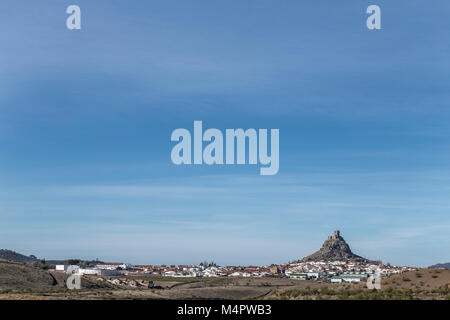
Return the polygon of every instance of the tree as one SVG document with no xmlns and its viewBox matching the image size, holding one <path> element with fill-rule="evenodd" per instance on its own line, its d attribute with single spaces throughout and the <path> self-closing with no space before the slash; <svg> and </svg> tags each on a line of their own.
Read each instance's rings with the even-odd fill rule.
<svg viewBox="0 0 450 320">
<path fill-rule="evenodd" d="M 202 262 L 201 261 L 199 265 L 205 267 L 205 268 L 208 267 L 216 267 L 217 265 L 212 259 L 211 262 L 209 262 L 206 260 Z"/>
<path fill-rule="evenodd" d="M 80 262 L 80 260 L 78 259 L 69 259 L 68 262 L 69 265 L 78 265 Z"/>
<path fill-rule="evenodd" d="M 208 265 L 208 267 L 213 267 L 211 266 L 216 267 L 217 265 L 212 259 L 211 261 Z"/>
</svg>

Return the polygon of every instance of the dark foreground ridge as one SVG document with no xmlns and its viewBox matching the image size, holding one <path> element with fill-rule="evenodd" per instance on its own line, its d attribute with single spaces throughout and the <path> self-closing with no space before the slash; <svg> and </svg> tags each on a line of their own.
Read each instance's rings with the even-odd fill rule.
<svg viewBox="0 0 450 320">
<path fill-rule="evenodd" d="M 301 262 L 328 261 L 351 261 L 364 263 L 373 262 L 367 259 L 357 255 L 352 252 L 349 246 L 341 235 L 339 230 L 335 230 L 333 235 L 328 237 L 325 241 L 320 249 L 314 253 L 302 259 Z"/>
</svg>

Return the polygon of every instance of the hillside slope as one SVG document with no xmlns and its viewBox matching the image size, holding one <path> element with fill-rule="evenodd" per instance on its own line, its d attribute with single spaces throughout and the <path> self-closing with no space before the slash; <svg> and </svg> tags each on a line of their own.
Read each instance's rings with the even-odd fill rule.
<svg viewBox="0 0 450 320">
<path fill-rule="evenodd" d="M 35 257 L 31 256 L 26 256 L 24 255 L 11 250 L 4 249 L 0 249 L 0 259 L 12 261 L 22 263 L 31 263 L 39 260 Z"/>
<path fill-rule="evenodd" d="M 0 289 L 23 289 L 38 288 L 40 289 L 53 287 L 57 283 L 54 279 L 47 271 L 36 268 L 30 267 L 30 266 L 14 262 L 4 260 L 0 260 Z"/>
</svg>

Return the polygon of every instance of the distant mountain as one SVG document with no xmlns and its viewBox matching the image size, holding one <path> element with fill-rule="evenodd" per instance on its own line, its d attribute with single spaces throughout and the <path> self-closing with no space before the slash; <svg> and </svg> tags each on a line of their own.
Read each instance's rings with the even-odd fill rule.
<svg viewBox="0 0 450 320">
<path fill-rule="evenodd" d="M 0 259 L 8 260 L 10 261 L 22 263 L 30 263 L 38 261 L 38 259 L 34 256 L 27 256 L 16 252 L 11 250 L 4 249 L 0 249 Z"/>
<path fill-rule="evenodd" d="M 431 266 L 428 268 L 439 268 L 450 269 L 450 262 L 448 263 L 439 263 Z"/>
<path fill-rule="evenodd" d="M 324 261 L 346 261 L 361 262 L 365 263 L 370 262 L 374 262 L 353 253 L 348 245 L 340 234 L 339 230 L 335 230 L 333 235 L 328 237 L 325 241 L 320 249 L 316 252 L 302 259 L 301 262 Z"/>
</svg>

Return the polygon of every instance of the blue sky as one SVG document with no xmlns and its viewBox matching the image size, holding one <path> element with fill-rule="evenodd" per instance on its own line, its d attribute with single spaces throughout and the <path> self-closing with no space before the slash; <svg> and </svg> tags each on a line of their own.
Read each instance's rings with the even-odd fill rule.
<svg viewBox="0 0 450 320">
<path fill-rule="evenodd" d="M 263 264 L 283 262 L 300 258 L 318 249 L 327 235 L 338 228 L 357 254 L 395 264 L 425 266 L 450 260 L 450 154 L 449 150 L 450 90 L 450 45 L 447 40 L 449 1 L 344 1 L 188 1 L 42 1 L 4 0 L 0 6 L 0 247 L 51 259 L 75 257 L 127 261 L 133 263 L 196 263 L 208 258 L 220 264 Z M 256 166 L 174 166 L 170 159 L 170 132 L 179 127 L 192 130 L 194 120 L 202 120 L 204 128 L 280 128 L 280 172 L 274 176 L 260 176 Z M 382 9 L 382 30 L 370 31 L 365 27 L 366 7 L 377 3 Z M 82 9 L 82 31 L 66 30 L 66 7 L 77 3 Z"/>
</svg>

